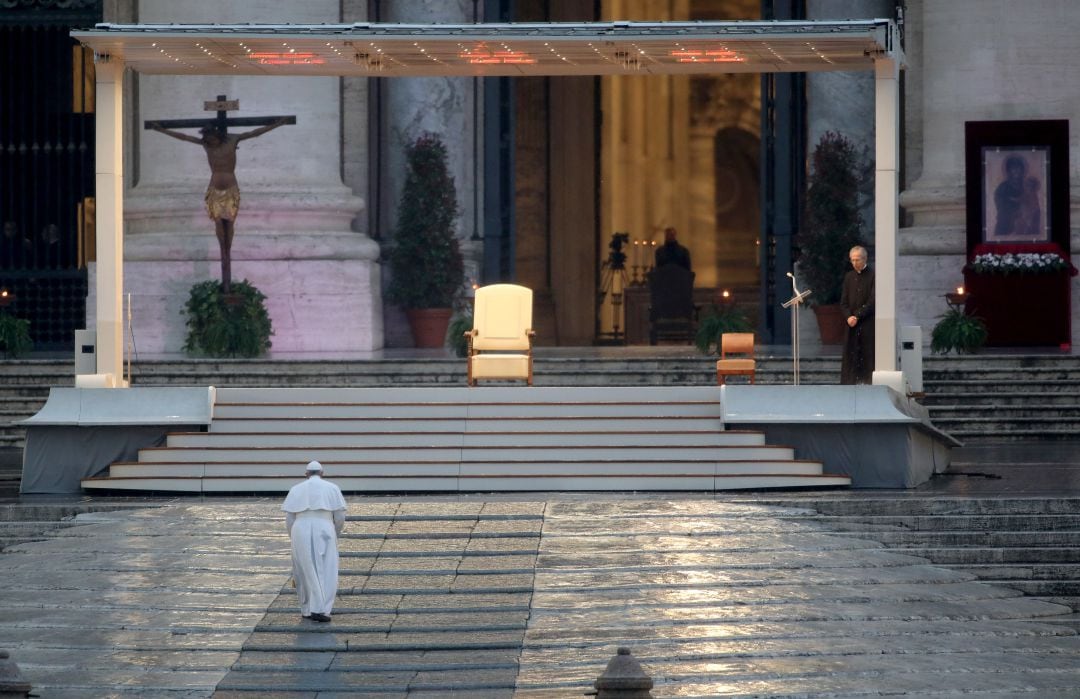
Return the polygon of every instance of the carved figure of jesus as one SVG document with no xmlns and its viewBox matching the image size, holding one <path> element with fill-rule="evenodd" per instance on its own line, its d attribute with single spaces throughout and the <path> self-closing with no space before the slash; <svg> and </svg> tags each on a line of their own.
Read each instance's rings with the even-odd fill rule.
<svg viewBox="0 0 1080 699">
<path fill-rule="evenodd" d="M 215 225 L 215 231 L 221 251 L 222 277 L 222 291 L 227 294 L 231 292 L 231 247 L 240 201 L 240 194 L 235 172 L 237 147 L 241 141 L 257 137 L 291 121 L 287 117 L 282 117 L 267 125 L 239 134 L 226 133 L 211 125 L 201 127 L 199 138 L 152 123 L 148 123 L 149 128 L 177 139 L 202 146 L 206 153 L 211 172 L 211 177 L 205 196 L 205 202 L 207 213 Z"/>
</svg>

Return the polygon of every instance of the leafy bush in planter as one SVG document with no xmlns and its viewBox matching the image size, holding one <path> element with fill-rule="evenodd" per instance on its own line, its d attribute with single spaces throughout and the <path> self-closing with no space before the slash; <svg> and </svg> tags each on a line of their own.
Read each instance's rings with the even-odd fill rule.
<svg viewBox="0 0 1080 699">
<path fill-rule="evenodd" d="M 471 310 L 461 312 L 453 317 L 448 326 L 446 341 L 447 346 L 454 352 L 455 356 L 464 357 L 468 354 L 468 341 L 464 334 L 473 328 L 473 315 Z"/>
<path fill-rule="evenodd" d="M 797 237 L 799 267 L 804 285 L 813 291 L 807 302 L 814 307 L 839 303 L 843 279 L 849 268 L 848 258 L 850 249 L 857 245 L 865 245 L 862 232 L 863 222 L 859 209 L 859 184 L 858 180 L 859 158 L 851 141 L 836 132 L 826 132 L 814 149 L 802 225 Z"/>
<path fill-rule="evenodd" d="M 695 339 L 695 347 L 704 354 L 709 354 L 712 347 L 719 354 L 721 337 L 724 333 L 743 332 L 750 332 L 752 327 L 750 322 L 742 310 L 731 304 L 726 304 L 722 306 L 710 306 L 699 321 Z"/>
<path fill-rule="evenodd" d="M 446 146 L 436 134 L 423 134 L 406 148 L 407 174 L 397 212 L 397 224 L 389 257 L 391 275 L 387 291 L 388 300 L 407 309 L 450 308 L 462 289 L 464 277 L 463 259 L 453 227 L 458 211 L 454 181 L 448 170 Z"/>
<path fill-rule="evenodd" d="M 264 306 L 265 296 L 246 280 L 232 283 L 231 294 L 223 294 L 221 281 L 211 280 L 193 286 L 183 312 L 186 316 L 188 333 L 183 349 L 190 354 L 213 357 L 257 357 L 263 355 L 271 346 L 270 336 L 273 332 L 271 320 Z"/>
<path fill-rule="evenodd" d="M 29 332 L 30 321 L 16 317 L 7 313 L 0 313 L 0 349 L 5 356 L 15 358 L 29 351 L 33 345 Z"/>
<path fill-rule="evenodd" d="M 957 354 L 974 353 L 985 344 L 987 337 L 987 330 L 983 321 L 979 318 L 965 314 L 963 308 L 952 308 L 942 315 L 932 331 L 931 351 L 940 354 L 946 354 L 951 350 L 955 350 Z"/>
</svg>

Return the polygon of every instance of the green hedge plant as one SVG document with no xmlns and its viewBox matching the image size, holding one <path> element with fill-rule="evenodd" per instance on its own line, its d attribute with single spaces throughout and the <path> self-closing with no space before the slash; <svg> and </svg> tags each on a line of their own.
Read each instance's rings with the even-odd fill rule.
<svg viewBox="0 0 1080 699">
<path fill-rule="evenodd" d="M 985 324 L 980 318 L 968 315 L 961 308 L 952 308 L 942 315 L 933 329 L 931 339 L 931 351 L 942 355 L 954 350 L 958 354 L 970 354 L 975 352 L 985 344 L 987 337 L 987 330 Z"/>
<path fill-rule="evenodd" d="M 454 180 L 449 172 L 446 146 L 438 135 L 427 133 L 418 138 L 406 148 L 406 178 L 397 212 L 397 223 L 388 257 L 391 273 L 386 296 L 393 303 L 407 309 L 451 308 L 463 288 L 464 272 L 463 258 L 454 230 L 454 222 L 459 213 Z"/>
<path fill-rule="evenodd" d="M 30 322 L 7 313 L 0 313 L 0 349 L 6 357 L 16 358 L 30 351 L 33 345 L 29 332 Z"/>
<path fill-rule="evenodd" d="M 813 151 L 802 224 L 796 240 L 798 248 L 798 264 L 804 288 L 809 288 L 813 292 L 806 302 L 812 306 L 839 304 L 844 276 L 849 269 L 849 252 L 852 247 L 865 244 L 862 231 L 863 222 L 859 209 L 859 158 L 852 142 L 842 135 L 834 132 L 826 132 Z"/>
<path fill-rule="evenodd" d="M 732 304 L 723 304 L 708 307 L 699 321 L 695 338 L 695 345 L 700 352 L 707 354 L 714 350 L 719 355 L 721 338 L 724 333 L 745 332 L 750 332 L 752 328 L 751 323 L 741 309 Z"/>
<path fill-rule="evenodd" d="M 246 280 L 232 283 L 230 295 L 223 294 L 221 281 L 212 280 L 193 285 L 183 313 L 187 316 L 187 335 L 184 350 L 191 355 L 213 357 L 258 357 L 266 353 L 271 346 L 272 323 L 264 304 L 266 297 Z"/>
</svg>

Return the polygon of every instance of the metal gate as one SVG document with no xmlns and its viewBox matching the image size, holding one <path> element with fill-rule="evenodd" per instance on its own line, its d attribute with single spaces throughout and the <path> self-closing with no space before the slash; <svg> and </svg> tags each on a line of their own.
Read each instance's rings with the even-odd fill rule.
<svg viewBox="0 0 1080 699">
<path fill-rule="evenodd" d="M 6 312 L 28 320 L 35 350 L 59 351 L 72 349 L 74 330 L 84 326 L 87 288 L 86 263 L 94 258 L 94 72 L 92 56 L 67 35 L 72 27 L 89 27 L 102 19 L 101 0 L 0 0 L 0 228 L 0 289 L 8 290 Z"/>
</svg>

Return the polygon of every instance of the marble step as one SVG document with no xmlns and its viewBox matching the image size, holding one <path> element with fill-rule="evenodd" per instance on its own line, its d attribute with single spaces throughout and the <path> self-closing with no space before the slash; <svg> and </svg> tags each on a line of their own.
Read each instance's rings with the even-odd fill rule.
<svg viewBox="0 0 1080 699">
<path fill-rule="evenodd" d="M 574 474 L 533 476 L 404 477 L 346 477 L 333 479 L 343 490 L 356 493 L 367 492 L 395 493 L 408 492 L 422 493 L 487 492 L 579 492 L 678 491 L 701 492 L 739 490 L 826 488 L 848 487 L 851 479 L 841 476 L 756 473 L 752 475 L 682 475 L 676 474 L 630 476 L 623 474 L 608 476 Z M 93 490 L 208 493 L 285 493 L 297 480 L 296 476 L 277 478 L 196 478 L 172 477 L 92 478 L 83 480 L 83 488 Z"/>
<path fill-rule="evenodd" d="M 511 406 L 500 403 L 478 404 L 440 404 L 426 403 L 404 404 L 314 403 L 232 403 L 219 401 L 214 407 L 214 421 L 245 418 L 287 420 L 393 419 L 397 418 L 414 419 L 502 420 L 553 419 L 613 419 L 630 418 L 658 420 L 689 418 L 706 418 L 714 420 L 714 428 L 720 428 L 722 413 L 718 399 L 714 402 L 690 402 L 678 404 L 635 403 L 615 404 L 567 404 L 542 403 Z"/>
<path fill-rule="evenodd" d="M 1071 402 L 1052 405 L 1039 404 L 1015 405 L 994 405 L 990 404 L 964 405 L 934 405 L 928 406 L 931 418 L 936 421 L 940 419 L 960 420 L 969 417 L 995 417 L 1012 420 L 1018 418 L 1042 419 L 1047 418 L 1067 418 L 1080 419 L 1080 399 L 1073 397 Z"/>
<path fill-rule="evenodd" d="M 413 478 L 444 479 L 448 478 L 499 477 L 514 478 L 577 477 L 592 476 L 616 479 L 623 476 L 666 478 L 696 478 L 718 476 L 744 476 L 757 474 L 814 476 L 823 474 L 821 462 L 786 459 L 735 459 L 724 461 L 671 462 L 623 461 L 610 462 L 581 460 L 477 461 L 431 460 L 413 459 L 407 462 L 385 461 L 327 460 L 323 462 L 328 476 L 339 484 L 352 478 L 380 479 Z M 222 461 L 147 461 L 114 463 L 110 468 L 110 478 L 253 478 L 284 479 L 291 484 L 298 480 L 298 461 Z"/>
<path fill-rule="evenodd" d="M 968 377 L 961 379 L 937 379 L 924 377 L 924 387 L 927 393 L 941 395 L 975 393 L 982 389 L 990 389 L 996 393 L 1026 393 L 1030 391 L 1076 393 L 1080 388 L 1080 378 L 1056 379 L 1048 379 L 1040 381 L 1037 377 L 1028 378 L 1024 372 L 1020 372 L 1007 379 L 992 379 Z"/>
<path fill-rule="evenodd" d="M 264 448 L 251 446 L 220 448 L 152 448 L 139 450 L 139 463 L 200 464 L 227 463 L 245 463 L 254 465 L 291 464 L 295 473 L 296 465 L 315 460 L 328 464 L 356 464 L 461 463 L 501 463 L 513 466 L 541 462 L 584 464 L 631 464 L 635 463 L 677 466 L 686 463 L 706 464 L 736 462 L 763 463 L 790 459 L 790 450 L 771 451 L 769 447 L 753 450 L 742 447 L 723 448 L 686 446 L 588 447 L 542 445 L 537 447 L 442 447 L 401 444 L 396 446 L 344 448 L 322 447 L 292 447 Z"/>
<path fill-rule="evenodd" d="M 990 390 L 986 390 L 968 393 L 928 393 L 919 401 L 932 410 L 940 408 L 947 409 L 954 407 L 960 408 L 969 407 L 976 409 L 985 406 L 992 407 L 1033 406 L 1059 406 L 1074 407 L 1080 403 L 1080 396 L 1076 393 L 1068 391 L 1053 391 L 1037 390 L 1021 393 L 1001 393 Z"/>
<path fill-rule="evenodd" d="M 931 498 L 916 497 L 834 498 L 823 498 L 811 497 L 798 501 L 799 506 L 813 509 L 824 517 L 833 518 L 845 517 L 855 522 L 867 517 L 890 516 L 914 517 L 925 515 L 959 516 L 968 515 L 1070 515 L 1080 513 L 1080 497 L 1049 498 L 1045 497 Z M 793 503 L 789 500 L 762 498 L 761 503 L 789 508 Z"/>
<path fill-rule="evenodd" d="M 1048 564 L 1075 564 L 1076 572 L 1080 572 L 1080 545 L 1055 547 L 1030 545 L 1017 547 L 964 547 L 942 548 L 927 546 L 889 546 L 892 550 L 926 558 L 935 563 L 951 567 L 973 565 L 1006 565 L 1013 564 L 1026 567 Z"/>
<path fill-rule="evenodd" d="M 442 432 L 429 425 L 429 430 L 355 433 L 310 432 L 302 433 L 220 433 L 216 432 L 174 433 L 168 436 L 165 448 L 246 448 L 255 443 L 259 449 L 286 448 L 321 449 L 331 448 L 418 447 L 491 447 L 550 448 L 554 440 L 561 447 L 638 447 L 655 448 L 688 446 L 713 448 L 728 458 L 736 453 L 742 458 L 761 454 L 774 459 L 793 458 L 793 449 L 784 447 L 738 446 L 740 434 L 715 430 L 691 432 L 683 431 L 611 432 L 574 431 L 570 432 L 532 431 L 448 431 Z"/>
<path fill-rule="evenodd" d="M 1080 511 L 1074 513 L 1058 514 L 1029 513 L 959 514 L 892 514 L 853 516 L 823 516 L 812 518 L 853 532 L 872 531 L 874 535 L 883 534 L 934 536 L 972 535 L 979 536 L 989 533 L 996 535 L 1025 535 L 1031 532 L 1060 532 L 1080 537 Z"/>
<path fill-rule="evenodd" d="M 215 417 L 209 433 L 197 434 L 287 434 L 291 433 L 324 434 L 356 434 L 429 431 L 440 432 L 465 430 L 470 433 L 509 432 L 526 435 L 535 432 L 551 432 L 565 434 L 576 432 L 595 432 L 653 434 L 666 431 L 688 432 L 719 431 L 719 419 L 715 417 L 665 417 L 664 424 L 671 430 L 663 430 L 655 417 L 622 417 L 512 418 L 496 417 L 482 418 L 470 417 L 468 421 L 456 417 L 419 419 L 402 417 L 396 418 L 379 417 L 363 418 L 271 418 L 254 416 L 245 418 Z M 764 445 L 764 436 L 760 433 L 725 429 L 723 433 L 740 444 L 753 445 Z"/>
</svg>

